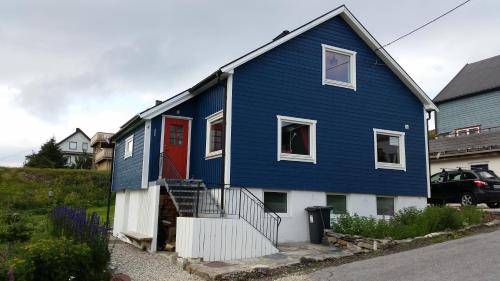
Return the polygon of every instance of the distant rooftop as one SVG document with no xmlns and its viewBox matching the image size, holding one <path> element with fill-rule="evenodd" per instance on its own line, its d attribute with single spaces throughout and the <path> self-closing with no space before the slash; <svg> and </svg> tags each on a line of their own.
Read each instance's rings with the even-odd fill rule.
<svg viewBox="0 0 500 281">
<path fill-rule="evenodd" d="M 452 100 L 471 95 L 493 90 L 500 89 L 500 55 L 493 57 L 469 64 L 466 64 L 459 72 L 437 96 L 433 100 L 434 103 L 441 103 L 447 101 Z"/>
<path fill-rule="evenodd" d="M 500 153 L 500 127 L 496 127 L 494 128 L 482 129 L 480 133 L 460 136 L 441 136 L 436 139 L 429 140 L 429 151 L 431 159 L 438 159 L 471 155 L 475 154 L 492 153 Z"/>
</svg>

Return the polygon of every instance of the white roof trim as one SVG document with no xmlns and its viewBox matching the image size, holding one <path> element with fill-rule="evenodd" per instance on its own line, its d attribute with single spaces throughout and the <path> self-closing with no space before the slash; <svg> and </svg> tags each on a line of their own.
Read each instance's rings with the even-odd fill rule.
<svg viewBox="0 0 500 281">
<path fill-rule="evenodd" d="M 286 42 L 305 32 L 334 17 L 340 15 L 373 50 L 378 50 L 376 53 L 384 62 L 396 75 L 417 97 L 424 105 L 425 109 L 439 111 L 437 107 L 432 101 L 415 82 L 401 67 L 376 40 L 361 24 L 344 5 L 337 9 L 313 21 L 306 25 L 273 42 L 268 45 L 248 54 L 233 62 L 221 68 L 221 71 L 226 72 L 234 71 L 235 68 Z"/>
</svg>

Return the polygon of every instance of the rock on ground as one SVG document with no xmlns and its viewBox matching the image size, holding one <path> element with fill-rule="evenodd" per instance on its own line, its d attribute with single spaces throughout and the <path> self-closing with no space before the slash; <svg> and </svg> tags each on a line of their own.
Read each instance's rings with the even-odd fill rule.
<svg viewBox="0 0 500 281">
<path fill-rule="evenodd" d="M 112 252 L 111 259 L 111 265 L 114 269 L 114 273 L 123 273 L 129 275 L 133 281 L 167 281 L 171 280 L 180 281 L 203 280 L 198 277 L 190 274 L 184 271 L 171 262 L 171 254 L 167 253 L 150 253 L 123 242 L 114 240 L 110 242 L 110 248 Z"/>
</svg>

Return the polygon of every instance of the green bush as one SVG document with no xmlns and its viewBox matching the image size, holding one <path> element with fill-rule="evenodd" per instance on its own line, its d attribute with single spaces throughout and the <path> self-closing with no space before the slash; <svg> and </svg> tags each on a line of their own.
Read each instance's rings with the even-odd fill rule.
<svg viewBox="0 0 500 281">
<path fill-rule="evenodd" d="M 389 220 L 381 219 L 376 219 L 372 217 L 362 217 L 355 215 L 343 214 L 333 220 L 332 227 L 336 232 L 380 239 L 390 237 L 394 239 L 402 239 L 424 235 L 429 233 L 447 230 L 455 230 L 467 225 L 477 224 L 483 222 L 483 212 L 475 207 L 465 207 L 460 210 L 448 207 L 428 207 L 423 210 L 419 210 L 415 208 L 406 208 L 396 213 L 394 217 Z"/>
<path fill-rule="evenodd" d="M 66 196 L 64 200 L 64 205 L 73 207 L 82 208 L 86 209 L 89 205 L 89 202 L 84 199 L 83 196 L 76 192 L 72 192 L 67 195 Z"/>
<path fill-rule="evenodd" d="M 33 231 L 33 226 L 25 217 L 18 213 L 12 213 L 6 212 L 1 215 L 0 220 L 0 242 L 24 242 L 29 240 Z"/>
<path fill-rule="evenodd" d="M 26 246 L 25 251 L 22 257 L 14 259 L 13 264 L 15 281 L 65 281 L 69 280 L 88 281 L 92 281 L 109 280 L 110 274 L 104 271 L 100 272 L 96 272 L 93 264 L 91 250 L 86 244 L 79 244 L 65 238 L 51 239 L 41 240 Z"/>
</svg>

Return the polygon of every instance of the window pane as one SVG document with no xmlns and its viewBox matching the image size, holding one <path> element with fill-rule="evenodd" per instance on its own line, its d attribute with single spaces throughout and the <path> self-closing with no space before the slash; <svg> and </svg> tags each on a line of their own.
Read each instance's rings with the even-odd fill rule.
<svg viewBox="0 0 500 281">
<path fill-rule="evenodd" d="M 377 215 L 389 216 L 393 216 L 394 214 L 394 198 L 386 197 L 377 197 Z"/>
<path fill-rule="evenodd" d="M 264 192 L 264 205 L 269 209 L 277 213 L 287 213 L 287 193 L 277 192 Z"/>
<path fill-rule="evenodd" d="M 333 208 L 331 211 L 332 214 L 342 214 L 346 213 L 346 196 L 344 195 L 327 195 L 327 206 Z"/>
<path fill-rule="evenodd" d="M 443 174 L 437 174 L 431 177 L 431 183 L 440 183 L 444 182 L 444 178 Z"/>
<path fill-rule="evenodd" d="M 378 162 L 391 163 L 396 164 L 400 164 L 399 147 L 399 136 L 391 136 L 389 135 L 377 134 L 377 158 Z"/>
<path fill-rule="evenodd" d="M 215 151 L 222 150 L 223 132 L 223 121 L 224 120 L 220 119 L 215 121 L 210 124 L 210 151 L 208 152 L 213 152 Z"/>
<path fill-rule="evenodd" d="M 77 142 L 69 142 L 69 149 L 76 150 L 77 148 Z"/>
<path fill-rule="evenodd" d="M 82 143 L 82 150 L 88 150 L 88 143 Z"/>
<path fill-rule="evenodd" d="M 326 79 L 344 82 L 349 83 L 351 82 L 350 71 L 350 56 L 338 53 L 331 51 L 325 51 L 325 73 Z"/>
<path fill-rule="evenodd" d="M 182 145 L 183 143 L 183 126 L 179 125 L 170 125 L 169 140 L 170 138 L 169 143 L 173 145 Z"/>
<path fill-rule="evenodd" d="M 309 134 L 310 129 L 309 125 L 291 123 L 289 122 L 281 122 L 281 132 L 282 136 L 281 145 L 281 153 L 295 154 L 304 155 L 310 155 L 310 132 Z"/>
<path fill-rule="evenodd" d="M 467 172 L 464 172 L 462 175 L 462 179 L 465 180 L 477 179 L 475 175 L 471 173 Z"/>
<path fill-rule="evenodd" d="M 455 172 L 453 173 L 449 173 L 448 176 L 448 181 L 459 181 L 461 177 L 461 173 L 459 172 Z"/>
</svg>

